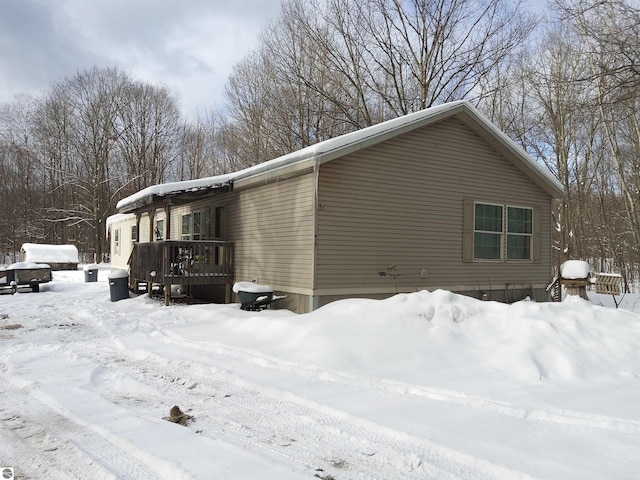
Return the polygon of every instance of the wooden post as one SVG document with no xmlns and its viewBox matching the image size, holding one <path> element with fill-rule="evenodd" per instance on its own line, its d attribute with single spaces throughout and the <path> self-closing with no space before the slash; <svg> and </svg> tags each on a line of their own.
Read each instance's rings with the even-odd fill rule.
<svg viewBox="0 0 640 480">
<path fill-rule="evenodd" d="M 166 241 L 171 239 L 170 231 L 171 233 L 171 209 L 169 204 L 166 204 L 164 210 L 165 208 L 165 236 L 163 237 Z"/>
<path fill-rule="evenodd" d="M 149 241 L 152 242 L 156 241 L 155 234 L 154 222 L 155 214 L 155 208 L 153 208 L 148 211 L 149 223 Z M 148 294 L 149 298 L 153 298 L 153 282 L 150 280 L 147 284 Z M 151 276 L 148 277 L 151 278 Z"/>
<path fill-rule="evenodd" d="M 155 217 L 155 209 L 152 209 L 148 211 L 149 221 L 149 241 L 152 242 L 156 240 L 155 235 L 154 221 Z"/>
</svg>

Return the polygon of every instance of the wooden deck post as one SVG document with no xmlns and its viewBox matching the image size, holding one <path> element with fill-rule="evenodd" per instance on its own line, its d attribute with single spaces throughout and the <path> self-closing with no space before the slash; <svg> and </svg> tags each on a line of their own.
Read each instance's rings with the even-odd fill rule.
<svg viewBox="0 0 640 480">
<path fill-rule="evenodd" d="M 155 218 L 155 209 L 151 209 L 148 213 L 149 221 L 149 241 L 151 242 L 156 241 L 155 234 L 154 222 Z"/>
<path fill-rule="evenodd" d="M 171 208 L 169 204 L 167 203 L 164 208 L 165 212 L 165 236 L 163 237 L 166 241 L 171 239 Z"/>
<path fill-rule="evenodd" d="M 164 285 L 164 305 L 169 307 L 170 303 L 171 285 Z"/>
</svg>

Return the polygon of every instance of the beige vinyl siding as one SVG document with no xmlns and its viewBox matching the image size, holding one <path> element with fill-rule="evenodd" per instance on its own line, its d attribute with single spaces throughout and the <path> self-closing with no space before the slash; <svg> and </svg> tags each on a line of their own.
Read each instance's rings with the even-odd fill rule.
<svg viewBox="0 0 640 480">
<path fill-rule="evenodd" d="M 135 215 L 131 214 L 132 215 L 122 216 L 119 220 L 111 222 L 109 226 L 110 238 L 110 257 L 111 268 L 128 269 L 128 260 L 134 245 L 131 241 L 131 228 L 136 225 L 136 219 Z M 116 254 L 115 239 L 115 231 L 119 230 L 119 252 Z"/>
<path fill-rule="evenodd" d="M 294 293 L 304 293 L 313 287 L 314 178 L 312 173 L 311 173 L 243 190 L 236 190 L 231 194 L 227 213 L 229 230 L 229 240 L 234 243 L 236 281 L 256 280 L 260 283 L 271 285 L 275 290 L 285 290 Z"/>
<path fill-rule="evenodd" d="M 141 216 L 140 221 L 138 235 L 138 242 L 150 242 L 150 227 L 149 222 L 150 224 L 149 215 L 145 214 Z"/>
<path fill-rule="evenodd" d="M 166 239 L 177 240 L 181 240 L 182 215 L 189 213 L 193 210 L 192 204 L 186 204 L 188 205 L 175 206 L 171 208 L 171 216 L 169 237 Z"/>
<path fill-rule="evenodd" d="M 448 120 L 402 135 L 378 145 L 321 165 L 319 177 L 319 201 L 317 233 L 317 293 L 321 295 L 368 290 L 373 293 L 395 292 L 395 282 L 389 277 L 382 277 L 377 274 L 395 263 L 398 274 L 397 285 L 400 290 L 443 287 L 458 290 L 463 286 L 474 288 L 480 284 L 504 289 L 505 283 L 545 283 L 550 275 L 550 213 L 551 198 L 474 132 L 456 119 Z M 540 215 L 541 237 L 540 262 L 463 262 L 463 204 L 466 199 L 482 202 L 531 207 Z M 420 278 L 423 268 L 427 274 L 426 278 Z"/>
</svg>

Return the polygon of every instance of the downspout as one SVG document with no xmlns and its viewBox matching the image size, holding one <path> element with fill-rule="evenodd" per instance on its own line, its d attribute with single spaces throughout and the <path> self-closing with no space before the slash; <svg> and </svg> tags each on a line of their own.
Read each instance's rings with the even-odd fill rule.
<svg viewBox="0 0 640 480">
<path fill-rule="evenodd" d="M 318 308 L 319 298 L 314 293 L 316 289 L 316 275 L 317 253 L 317 241 L 318 219 L 318 211 L 320 207 L 319 196 L 319 171 L 320 165 L 317 157 L 315 157 L 313 167 L 314 194 L 313 195 L 313 244 L 312 267 L 312 284 L 311 286 L 312 294 L 309 298 L 308 310 L 310 312 Z"/>
</svg>

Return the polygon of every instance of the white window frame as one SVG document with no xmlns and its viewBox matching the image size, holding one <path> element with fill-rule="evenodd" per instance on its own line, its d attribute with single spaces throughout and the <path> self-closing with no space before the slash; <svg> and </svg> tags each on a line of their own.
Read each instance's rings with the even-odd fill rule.
<svg viewBox="0 0 640 480">
<path fill-rule="evenodd" d="M 191 216 L 191 212 L 187 213 L 185 213 L 181 215 L 181 239 L 184 240 L 190 240 L 191 238 L 191 231 L 192 225 Z M 185 232 L 185 224 L 188 228 L 188 232 Z"/>
<path fill-rule="evenodd" d="M 161 219 L 157 219 L 155 222 L 155 230 L 154 234 L 155 236 L 155 240 L 158 241 L 164 240 L 164 235 L 165 237 L 164 231 L 165 219 L 163 218 Z"/>
<path fill-rule="evenodd" d="M 118 228 L 114 229 L 114 254 L 119 255 L 120 253 L 120 230 L 121 229 Z"/>
<path fill-rule="evenodd" d="M 181 219 L 181 240 L 198 240 L 202 239 L 202 213 L 198 210 L 182 214 Z M 184 225 L 188 225 L 188 231 L 186 234 L 184 231 Z M 198 223 L 194 222 L 194 217 L 198 217 Z M 185 223 L 185 219 L 189 218 L 188 219 L 186 224 Z M 195 227 L 197 224 L 197 232 Z"/>
<path fill-rule="evenodd" d="M 507 261 L 533 261 L 533 244 L 534 228 L 535 222 L 534 217 L 535 213 L 533 207 L 528 207 L 516 205 L 506 205 L 504 213 L 505 217 L 504 221 L 505 241 L 504 249 L 505 251 L 505 257 Z M 508 210 L 511 209 L 529 210 L 531 213 L 531 230 L 529 233 L 509 232 L 508 227 Z M 509 236 L 520 236 L 529 238 L 529 256 L 526 258 L 509 258 L 508 242 Z"/>
<path fill-rule="evenodd" d="M 485 262 L 498 262 L 503 261 L 504 251 L 504 222 L 505 208 L 504 204 L 489 202 L 475 201 L 473 209 L 473 257 L 474 261 Z M 495 207 L 499 207 L 502 209 L 501 222 L 501 231 L 494 231 L 478 230 L 476 223 L 476 207 L 479 205 L 486 205 Z M 476 233 L 497 235 L 499 238 L 498 250 L 499 254 L 498 258 L 480 258 L 475 256 L 476 244 Z"/>
</svg>

